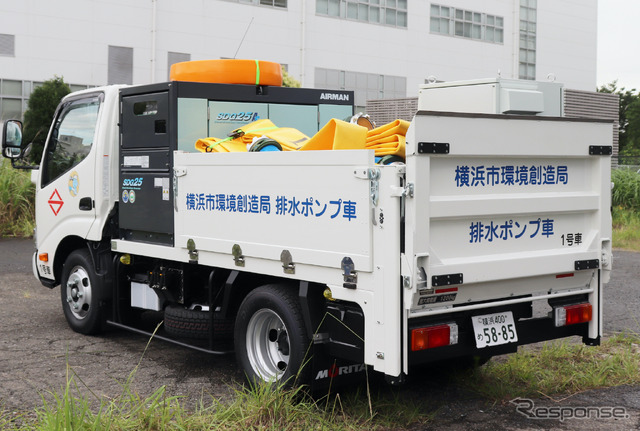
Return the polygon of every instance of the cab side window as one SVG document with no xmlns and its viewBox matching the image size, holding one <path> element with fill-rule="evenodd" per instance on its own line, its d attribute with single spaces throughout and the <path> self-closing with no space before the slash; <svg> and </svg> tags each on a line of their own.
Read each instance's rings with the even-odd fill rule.
<svg viewBox="0 0 640 431">
<path fill-rule="evenodd" d="M 78 164 L 88 155 L 92 147 L 101 99 L 101 95 L 97 95 L 68 102 L 62 107 L 57 118 L 46 148 L 42 176 L 42 187 L 47 185 Z"/>
</svg>

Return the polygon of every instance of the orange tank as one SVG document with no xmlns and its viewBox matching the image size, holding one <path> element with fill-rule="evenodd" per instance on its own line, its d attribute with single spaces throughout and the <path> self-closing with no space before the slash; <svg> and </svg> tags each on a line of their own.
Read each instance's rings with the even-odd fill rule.
<svg viewBox="0 0 640 431">
<path fill-rule="evenodd" d="M 181 81 L 213 83 L 257 85 L 282 86 L 282 73 L 280 63 L 256 60 L 230 59 L 218 59 L 216 60 L 201 60 L 176 63 L 171 66 L 170 73 L 170 81 Z"/>
</svg>

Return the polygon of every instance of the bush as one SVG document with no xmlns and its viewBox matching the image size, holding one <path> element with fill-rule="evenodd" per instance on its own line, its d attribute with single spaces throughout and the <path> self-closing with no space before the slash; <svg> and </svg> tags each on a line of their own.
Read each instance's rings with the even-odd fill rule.
<svg viewBox="0 0 640 431">
<path fill-rule="evenodd" d="M 28 108 L 24 115 L 24 123 L 23 144 L 32 143 L 30 159 L 33 163 L 39 163 L 49 129 L 57 107 L 61 99 L 71 92 L 69 86 L 64 82 L 63 78 L 57 76 L 52 79 L 46 81 L 40 86 L 33 91 L 28 101 Z"/>
<path fill-rule="evenodd" d="M 30 180 L 30 171 L 18 170 L 12 168 L 9 160 L 3 160 L 0 164 L 0 236 L 18 236 L 27 237 L 33 235 L 33 231 L 35 224 L 34 215 L 35 217 L 34 205 L 35 189 Z"/>
<path fill-rule="evenodd" d="M 283 86 L 286 87 L 299 88 L 301 87 L 301 83 L 294 78 L 294 77 L 289 74 L 283 69 L 282 71 L 283 79 Z"/>
<path fill-rule="evenodd" d="M 625 169 L 617 169 L 612 172 L 612 181 L 614 185 L 612 192 L 612 202 L 613 206 L 632 210 L 640 210 L 640 174 L 639 174 L 633 170 Z"/>
</svg>

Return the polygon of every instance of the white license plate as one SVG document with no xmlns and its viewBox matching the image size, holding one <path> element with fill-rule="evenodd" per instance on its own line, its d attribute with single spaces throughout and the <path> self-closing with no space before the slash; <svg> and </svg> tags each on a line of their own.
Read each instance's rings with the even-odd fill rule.
<svg viewBox="0 0 640 431">
<path fill-rule="evenodd" d="M 474 330 L 477 348 L 481 348 L 516 342 L 518 341 L 517 334 L 512 312 L 509 311 L 505 312 L 472 317 L 472 321 Z"/>
</svg>

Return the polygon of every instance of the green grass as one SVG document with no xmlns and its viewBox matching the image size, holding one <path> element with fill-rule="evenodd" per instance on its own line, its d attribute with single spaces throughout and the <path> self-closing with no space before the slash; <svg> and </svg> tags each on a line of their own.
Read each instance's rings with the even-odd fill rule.
<svg viewBox="0 0 640 431">
<path fill-rule="evenodd" d="M 622 249 L 636 251 L 640 251 L 640 175 L 635 170 L 623 169 L 617 169 L 612 172 L 612 181 L 614 185 L 612 192 L 613 246 L 618 249 Z"/>
<path fill-rule="evenodd" d="M 533 397 L 567 395 L 597 388 L 636 384 L 640 384 L 640 338 L 634 334 L 618 334 L 604 341 L 600 347 L 592 347 L 565 341 L 546 343 L 538 350 L 532 347 L 524 348 L 516 354 L 510 355 L 503 360 L 495 360 L 462 377 L 469 388 L 487 398 L 495 401 L 508 400 L 520 397 Z"/>
<path fill-rule="evenodd" d="M 640 212 L 632 209 L 627 209 L 620 206 L 614 206 L 612 212 L 613 224 L 613 248 L 634 251 L 640 251 Z"/>
<path fill-rule="evenodd" d="M 33 231 L 35 224 L 34 219 L 35 215 L 34 210 L 34 203 L 35 190 L 33 185 L 30 180 L 30 171 L 13 169 L 9 161 L 5 159 L 0 162 L 0 237 L 27 237 L 33 235 Z"/>
<path fill-rule="evenodd" d="M 67 383 L 59 392 L 54 392 L 42 397 L 43 405 L 32 414 L 15 417 L 7 412 L 0 412 L 0 429 L 5 430 L 213 430 L 225 431 L 246 430 L 300 431 L 305 430 L 359 430 L 398 429 L 411 424 L 424 423 L 429 419 L 430 415 L 421 415 L 417 410 L 404 407 L 399 401 L 385 397 L 373 400 L 362 394 L 343 401 L 337 396 L 313 400 L 301 388 L 289 389 L 280 386 L 275 387 L 264 384 L 253 387 L 237 387 L 232 389 L 233 395 L 231 401 L 225 402 L 212 398 L 208 401 L 202 400 L 194 410 L 187 410 L 181 403 L 181 397 L 167 395 L 166 387 L 162 386 L 149 396 L 143 397 L 132 389 L 132 375 L 123 385 L 122 394 L 114 399 L 97 398 L 84 384 L 76 374 L 69 368 Z"/>
<path fill-rule="evenodd" d="M 620 207 L 625 209 L 639 211 L 640 209 L 640 174 L 633 170 L 627 169 L 616 169 L 612 171 L 611 180 L 613 182 L 614 186 L 612 190 L 612 205 L 615 207 Z"/>
<path fill-rule="evenodd" d="M 168 395 L 164 385 L 148 396 L 142 396 L 132 389 L 137 366 L 122 384 L 122 394 L 112 399 L 98 397 L 69 366 L 66 385 L 57 392 L 52 392 L 42 397 L 42 405 L 33 412 L 15 413 L 0 409 L 0 430 L 227 430 L 341 430 L 345 431 L 414 429 L 431 422 L 441 404 L 432 401 L 426 404 L 411 391 L 382 385 L 373 396 L 368 386 L 359 391 L 350 391 L 347 396 L 334 395 L 312 400 L 301 388 L 290 389 L 263 384 L 252 387 L 237 386 L 231 389 L 233 395 L 227 402 L 212 398 L 200 401 L 195 408 L 187 409 L 185 398 Z M 521 397 L 561 397 L 597 388 L 640 384 L 640 337 L 635 334 L 618 334 L 605 340 L 601 347 L 591 347 L 567 341 L 546 343 L 542 347 L 528 346 L 515 354 L 494 359 L 484 366 L 467 371 L 451 370 L 447 385 L 458 387 L 464 392 L 469 392 L 488 402 L 499 402 Z"/>
</svg>

